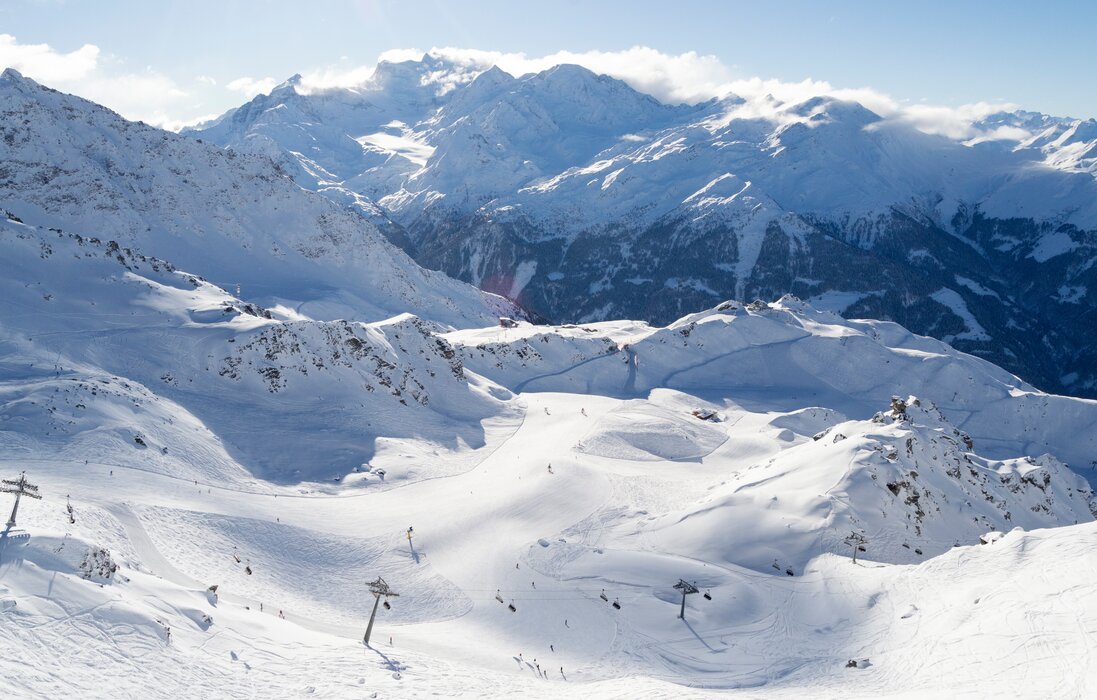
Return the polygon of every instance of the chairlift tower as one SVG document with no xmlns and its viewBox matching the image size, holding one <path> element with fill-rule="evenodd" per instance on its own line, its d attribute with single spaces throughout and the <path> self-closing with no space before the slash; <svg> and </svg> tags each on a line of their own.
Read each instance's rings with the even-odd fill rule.
<svg viewBox="0 0 1097 700">
<path fill-rule="evenodd" d="M 688 582 L 681 578 L 678 583 L 672 587 L 682 592 L 682 599 L 680 613 L 678 617 L 684 620 L 686 596 L 690 594 L 694 594 L 699 593 L 699 589 L 695 585 Z"/>
<path fill-rule="evenodd" d="M 844 539 L 844 543 L 852 547 L 853 554 L 852 563 L 856 564 L 858 551 L 864 551 L 864 547 L 868 542 L 864 535 L 856 532 L 851 532 L 851 534 Z"/>
<path fill-rule="evenodd" d="M 11 493 L 15 495 L 15 503 L 9 519 L 6 525 L 9 528 L 16 526 L 16 517 L 21 495 L 40 500 L 42 497 L 38 492 L 38 486 L 31 484 L 26 480 L 25 471 L 23 471 L 18 479 L 5 479 L 0 482 L 0 492 L 7 493 Z"/>
<path fill-rule="evenodd" d="M 382 597 L 399 597 L 399 594 L 391 591 L 387 583 L 379 576 L 377 580 L 369 583 L 369 592 L 375 596 L 375 604 L 372 610 L 371 616 L 364 637 L 364 642 L 367 646 L 370 640 L 377 610 Z M 386 606 L 388 605 L 386 600 Z"/>
</svg>

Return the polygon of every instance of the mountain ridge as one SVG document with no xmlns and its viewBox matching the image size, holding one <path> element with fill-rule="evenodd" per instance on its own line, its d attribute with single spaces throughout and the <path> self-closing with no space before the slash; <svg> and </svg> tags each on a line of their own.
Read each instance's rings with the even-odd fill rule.
<svg viewBox="0 0 1097 700">
<path fill-rule="evenodd" d="M 850 317 L 888 318 L 992 360 L 1048 389 L 1097 396 L 1097 337 L 1092 336 L 1097 248 L 1097 182 L 1089 162 L 1097 141 L 1084 122 L 1018 113 L 987 116 L 965 140 L 925 133 L 898 119 L 881 117 L 858 103 L 821 96 L 793 103 L 731 96 L 691 105 L 664 105 L 622 83 L 576 66 L 513 77 L 496 68 L 446 81 L 439 57 L 398 64 L 418 102 L 401 102 L 378 84 L 294 94 L 292 102 L 312 105 L 309 125 L 277 107 L 285 102 L 265 96 L 261 115 L 226 130 L 190 131 L 225 146 L 246 150 L 261 142 L 287 159 L 299 184 L 345 202 L 366 198 L 395 225 L 388 234 L 423 265 L 512 298 L 553 322 L 585 322 L 623 316 L 663 323 L 726 298 L 773 300 L 788 292 L 826 304 L 849 301 L 840 311 Z M 309 173 L 312 161 L 324 167 L 323 177 Z"/>
</svg>

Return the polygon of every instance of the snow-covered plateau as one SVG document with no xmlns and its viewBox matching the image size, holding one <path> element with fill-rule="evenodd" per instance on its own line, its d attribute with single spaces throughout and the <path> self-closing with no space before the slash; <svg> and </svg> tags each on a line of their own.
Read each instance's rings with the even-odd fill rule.
<svg viewBox="0 0 1097 700">
<path fill-rule="evenodd" d="M 1097 692 L 1097 593 L 1096 400 L 1046 393 L 994 364 L 891 321 L 845 318 L 842 291 L 805 301 L 788 294 L 750 303 L 716 300 L 666 322 L 609 319 L 541 325 L 514 302 L 420 267 L 389 240 L 407 231 L 365 195 L 338 204 L 298 184 L 278 152 L 244 154 L 128 122 L 98 106 L 48 90 L 9 70 L 0 79 L 0 474 L 11 492 L 23 471 L 34 486 L 0 535 L 0 697 L 277 698 L 562 697 L 1090 697 Z M 395 127 L 360 134 L 355 147 L 427 168 L 443 146 Z M 972 273 L 936 297 L 959 309 L 966 297 L 1000 294 Z M 691 201 L 738 197 L 747 186 L 731 175 Z M 633 113 L 673 110 L 609 83 Z M 488 89 L 514 79 L 489 70 L 464 89 Z M 561 158 L 593 147 L 583 138 L 558 140 Z M 587 106 L 606 125 L 621 115 Z M 392 104 L 414 105 L 417 93 L 405 90 Z M 0 515 L 13 506 L 14 494 L 2 493 Z M 459 91 L 447 105 L 476 97 Z"/>
</svg>

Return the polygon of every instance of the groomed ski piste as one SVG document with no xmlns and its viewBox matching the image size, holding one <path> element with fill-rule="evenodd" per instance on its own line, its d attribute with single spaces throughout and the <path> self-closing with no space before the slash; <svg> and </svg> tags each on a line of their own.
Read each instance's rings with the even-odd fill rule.
<svg viewBox="0 0 1097 700">
<path fill-rule="evenodd" d="M 6 697 L 33 697 L 78 692 L 94 697 L 396 697 L 521 695 L 531 697 L 702 697 L 718 689 L 737 689 L 744 695 L 844 696 L 974 694 L 1086 696 L 1093 690 L 1092 634 L 1097 624 L 1093 524 L 1006 533 L 990 546 L 966 542 L 915 565 L 875 561 L 871 543 L 856 565 L 848 555 L 824 553 L 807 560 L 794 576 L 722 562 L 684 544 L 664 549 L 645 532 L 644 521 L 704 500 L 708 485 L 735 472 L 736 455 L 727 448 L 700 462 L 632 461 L 574 453 L 574 438 L 619 409 L 620 401 L 561 394 L 523 395 L 527 416 L 517 431 L 491 436 L 498 449 L 468 472 L 378 493 L 325 495 L 230 489 L 107 464 L 3 460 L 5 472 L 30 468 L 45 498 L 21 504 L 18 527 L 4 536 L 0 574 L 0 679 Z M 365 584 L 380 575 L 400 594 L 380 615 L 369 648 L 361 642 L 372 601 Z M 677 619 L 679 599 L 672 586 L 681 576 L 712 595 L 689 595 L 685 621 Z M 85 563 L 89 551 L 105 548 L 119 569 L 106 579 Z M 759 515 L 749 511 L 701 537 L 721 541 Z M 71 495 L 76 524 L 66 523 L 65 494 Z M 741 424 L 736 439 L 765 439 Z M 797 500 L 805 493 L 781 491 L 779 500 Z M 598 598 L 603 588 L 619 610 Z M 219 585 L 215 603 L 206 588 Z M 410 544 L 403 530 L 415 526 Z"/>
</svg>

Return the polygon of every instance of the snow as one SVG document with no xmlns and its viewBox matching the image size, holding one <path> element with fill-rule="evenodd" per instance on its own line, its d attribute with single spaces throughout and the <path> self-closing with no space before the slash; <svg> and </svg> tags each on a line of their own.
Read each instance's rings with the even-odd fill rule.
<svg viewBox="0 0 1097 700">
<path fill-rule="evenodd" d="M 402 437 L 395 421 L 379 426 L 368 473 L 332 463 L 331 439 L 360 434 L 361 424 L 316 423 L 304 394 L 288 402 L 297 423 L 286 428 L 302 476 L 271 481 L 238 451 L 210 460 L 189 446 L 203 429 L 211 451 L 239 424 L 276 409 L 263 382 L 227 384 L 246 398 L 193 418 L 185 392 L 178 403 L 139 394 L 150 415 L 122 415 L 131 393 L 95 397 L 97 410 L 139 427 L 150 448 L 134 449 L 131 433 L 95 444 L 49 437 L 77 412 L 52 397 L 82 368 L 77 346 L 45 328 L 4 366 L 0 471 L 28 470 L 45 500 L 25 503 L 0 555 L 0 693 L 19 695 L 111 687 L 117 694 L 244 696 L 255 692 L 416 697 L 438 692 L 543 697 L 690 694 L 690 686 L 788 694 L 886 694 L 911 687 L 1034 690 L 1071 682 L 1054 663 L 1021 673 L 1021 647 L 1045 643 L 1074 654 L 1084 647 L 1073 626 L 1047 621 L 1033 631 L 1014 622 L 1034 604 L 1051 617 L 1093 595 L 1083 552 L 1094 545 L 1089 485 L 1052 457 L 1023 458 L 1028 441 L 1054 440 L 1056 452 L 1089 451 L 1097 409 L 1092 402 L 1039 395 L 992 366 L 886 323 L 849 321 L 788 298 L 765 308 L 728 303 L 660 329 L 626 321 L 557 328 L 522 324 L 446 333 L 466 376 L 502 414 L 484 419 L 480 444 L 424 440 L 444 419 L 428 409 L 451 390 L 413 369 L 433 400 L 408 404 L 417 430 Z M 68 262 L 68 275 L 108 279 L 83 298 L 85 323 L 151 313 L 172 345 L 222 326 L 240 342 L 274 328 L 325 325 L 234 314 L 195 323 L 187 309 L 239 302 L 215 287 L 166 284 L 176 273 L 140 269 L 104 275 L 119 262 Z M 950 406 L 944 414 L 912 397 L 898 413 L 877 390 L 857 387 L 830 348 L 857 355 L 850 372 L 889 366 Z M 391 347 L 390 360 L 411 367 L 420 353 L 414 320 L 406 316 L 370 326 L 359 337 Z M 360 644 L 372 601 L 362 586 L 380 575 L 401 595 L 380 612 L 372 649 Z M 939 679 L 945 653 L 964 639 L 978 643 L 976 656 L 1002 662 Z M 103 587 L 76 572 L 87 550 L 106 549 L 121 568 Z M 30 298 L 16 295 L 2 317 L 23 335 L 40 323 L 72 325 L 79 315 L 19 317 Z M 40 231 L 11 223 L 5 249 L 42 252 Z M 190 370 L 134 330 L 122 330 L 128 342 L 153 350 L 178 383 Z M 677 578 L 695 581 L 713 600 L 690 596 L 686 623 L 677 620 Z M 840 540 L 848 528 L 866 532 L 869 549 L 853 567 Z M 18 257 L 24 274 L 72 255 L 55 233 L 51 257 Z M 307 375 L 287 380 L 333 396 L 315 364 Z M 107 420 L 94 413 L 63 429 L 97 434 Z M 1029 402 L 1060 417 L 1053 427 L 1034 417 Z M 760 350 L 770 357 L 765 375 L 745 361 Z M 960 396 L 952 367 L 977 379 Z M 132 376 L 148 372 L 130 356 L 117 358 Z M 964 417 L 975 451 L 946 415 Z M 373 420 L 400 403 L 375 398 Z M 72 495 L 76 524 L 65 521 L 63 494 Z M 187 433 L 154 432 L 161 416 Z M 990 529 L 1007 534 L 992 545 L 975 544 Z M 201 378 L 203 394 L 231 379 Z M 851 677 L 847 659 L 871 659 Z M 1013 525 L 1054 530 L 1011 534 Z M 75 302 L 59 291 L 53 305 Z"/>
<path fill-rule="evenodd" d="M 75 689 L 187 697 L 301 693 L 419 697 L 441 692 L 497 696 L 519 692 L 532 697 L 694 696 L 688 686 L 790 696 L 842 693 L 865 697 L 917 688 L 938 692 L 1082 692 L 1093 685 L 1092 670 L 1075 664 L 1085 654 L 1095 595 L 1087 553 L 1097 542 L 1094 523 L 1024 532 L 1007 527 L 992 545 L 975 544 L 991 527 L 975 522 L 965 535 L 949 529 L 950 516 L 931 516 L 946 530 L 942 547 L 909 564 L 886 563 L 889 552 L 909 551 L 875 536 L 855 567 L 842 552 L 793 554 L 798 535 L 785 524 L 822 525 L 800 501 L 843 472 L 826 468 L 828 450 L 855 451 L 855 434 L 836 444 L 800 436 L 782 458 L 798 488 L 739 470 L 757 486 L 734 486 L 740 500 L 756 492 L 760 503 L 723 511 L 704 504 L 730 488 L 719 484 L 746 459 L 744 440 L 767 441 L 764 415 L 744 413 L 717 456 L 694 461 L 655 462 L 574 451 L 574 436 L 599 430 L 630 403 L 564 394 L 529 394 L 525 425 L 471 472 L 368 496 L 297 496 L 199 487 L 158 474 L 47 462 L 32 466 L 46 500 L 24 503 L 19 531 L 4 538 L 0 574 L 6 624 L 0 626 L 0 689 L 11 695 Z M 362 583 L 380 574 L 402 595 L 381 613 L 371 649 L 360 644 L 370 602 Z M 74 572 L 86 549 L 108 547 L 121 569 L 103 588 Z M 686 622 L 676 620 L 679 598 L 671 586 L 683 576 L 713 597 L 689 596 Z M 910 425 L 865 424 L 893 442 L 928 418 L 918 417 Z M 837 418 L 821 412 L 781 423 L 809 429 Z M 61 524 L 63 493 L 75 492 L 76 525 Z M 724 514 L 719 527 L 676 512 L 699 503 L 709 518 Z M 845 487 L 835 490 L 835 504 L 868 505 Z M 755 564 L 740 541 L 766 543 Z M 854 675 L 844 667 L 850 658 L 871 660 Z M 602 588 L 623 606 L 618 612 L 597 597 Z M 796 458 L 820 472 L 823 482 L 789 462 Z M 1038 650 L 1049 651 L 1042 665 L 1023 662 Z M 494 599 L 496 588 L 517 611 L 512 613 Z M 416 526 L 411 546 L 402 532 L 406 522 Z M 546 680 L 534 676 L 534 660 L 549 672 Z M 673 394 L 652 399 L 666 411 Z M 51 554 L 63 541 L 66 561 Z M 218 583 L 216 603 L 204 590 Z M 878 497 L 893 498 L 881 483 Z"/>
<path fill-rule="evenodd" d="M 266 155 L 243 155 L 125 120 L 110 111 L 79 98 L 55 92 L 8 70 L 0 79 L 0 96 L 7 110 L 20 111 L 26 118 L 11 121 L 10 137 L 0 148 L 4 162 L 24 164 L 11 170 L 0 186 L 0 206 L 25 222 L 109 241 L 194 269 L 226 289 L 240 285 L 248 299 L 260 304 L 292 302 L 297 311 L 311 318 L 380 320 L 408 310 L 453 326 L 480 326 L 499 315 L 523 315 L 507 301 L 421 268 L 384 238 L 377 226 L 380 222 L 301 189 L 288 179 Z"/>
<path fill-rule="evenodd" d="M 978 295 L 983 296 L 989 296 L 1001 300 L 1001 298 L 998 293 L 971 279 L 958 275 L 955 276 L 956 283 L 968 289 Z"/>
<path fill-rule="evenodd" d="M 747 186 L 750 200 L 766 203 L 766 221 L 790 212 L 839 221 L 847 218 L 869 220 L 893 207 L 912 208 L 945 227 L 962 204 L 1004 219 L 1022 215 L 1091 227 L 1097 220 L 1092 172 L 1095 132 L 1092 123 L 1059 123 L 1045 145 L 1034 143 L 1016 148 L 986 148 L 920 132 L 912 125 L 884 120 L 858 103 L 820 96 L 789 104 L 762 97 L 749 101 L 733 96 L 689 107 L 664 105 L 616 80 L 573 66 L 556 66 L 540 73 L 513 77 L 496 68 L 475 75 L 428 54 L 422 60 L 380 66 L 373 81 L 360 88 L 288 95 L 291 113 L 271 116 L 258 106 L 288 102 L 278 89 L 195 133 L 238 149 L 257 136 L 270 139 L 290 154 L 319 149 L 324 168 L 359 192 L 382 202 L 399 221 L 411 222 L 436 192 L 444 195 L 445 207 L 489 212 L 517 206 L 564 237 L 611 223 L 650 223 L 665 215 L 688 216 L 695 207 L 740 217 Z M 1030 133 L 1034 126 L 1019 115 L 999 115 L 981 130 L 1001 136 Z M 362 134 L 364 125 L 374 130 L 360 140 L 400 158 L 383 160 L 345 146 L 346 134 Z M 1033 151 L 1040 148 L 1040 165 L 1035 168 Z"/>
<path fill-rule="evenodd" d="M 370 145 L 385 151 L 391 152 L 408 160 L 420 167 L 424 167 L 434 151 L 433 147 L 418 140 L 413 137 L 402 134 L 394 134 L 383 132 L 379 132 L 359 137 L 355 140 L 364 145 Z M 397 122 L 402 127 L 403 125 Z"/>
<path fill-rule="evenodd" d="M 830 311 L 837 314 L 840 314 L 872 293 L 847 291 L 838 291 L 832 290 L 816 296 L 809 298 L 809 303 L 817 309 L 824 311 Z"/>
<path fill-rule="evenodd" d="M 959 293 L 952 289 L 941 288 L 928 296 L 949 309 L 964 322 L 966 330 L 961 333 L 952 335 L 945 338 L 946 342 L 957 340 L 988 341 L 992 339 L 978 322 Z"/>
<path fill-rule="evenodd" d="M 1082 285 L 1068 286 L 1064 285 L 1059 288 L 1058 293 L 1058 299 L 1063 303 L 1079 304 L 1088 292 L 1087 287 Z"/>
<path fill-rule="evenodd" d="M 10 176 L 0 194 L 0 389 L 0 474 L 9 479 L 25 471 L 44 498 L 20 502 L 17 526 L 0 531 L 0 696 L 7 697 L 431 697 L 435 696 L 618 697 L 973 695 L 1090 696 L 1097 685 L 1090 629 L 1097 625 L 1097 596 L 1091 553 L 1097 544 L 1097 500 L 1085 477 L 1097 451 L 1097 402 L 1043 393 L 992 364 L 889 322 L 841 319 L 856 293 L 745 304 L 728 300 L 660 327 L 630 320 L 556 326 L 497 322 L 515 307 L 417 266 L 381 238 L 377 221 L 299 189 L 265 157 L 234 154 L 132 124 L 6 72 L 0 96 L 33 118 L 9 126 L 25 138 L 2 142 Z M 591 197 L 642 196 L 700 135 L 671 133 L 621 141 L 636 113 L 671 130 L 694 109 L 669 108 L 573 66 L 515 79 L 500 72 L 453 76 L 434 60 L 385 65 L 358 93 L 299 94 L 294 79 L 211 127 L 228 133 L 257 115 L 273 128 L 292 126 L 307 103 L 365 116 L 355 133 L 393 133 L 440 109 L 424 165 L 366 148 L 336 129 L 329 142 L 446 184 L 430 167 L 448 157 L 485 157 L 489 176 L 509 172 L 510 184 L 616 154 L 598 154 L 604 138 L 645 153 Z M 772 196 L 754 196 L 756 179 L 711 178 L 677 184 L 691 193 L 713 185 L 689 206 L 700 219 L 726 204 L 749 245 L 781 210 Z M 876 123 L 858 106 L 817 100 L 787 109 L 772 154 L 827 151 L 827 129 Z M 501 138 L 516 139 L 536 157 L 517 164 L 485 142 L 469 156 L 470 131 L 441 117 L 473 113 Z M 969 340 L 987 339 L 958 292 L 944 288 L 933 296 L 963 320 Z M 397 594 L 379 609 L 370 645 L 362 639 L 375 603 L 367 585 L 381 576 Z M 679 579 L 698 586 L 680 620 Z M 562 115 L 577 138 L 545 139 Z M 871 130 L 890 149 L 906 137 Z M 866 538 L 855 564 L 847 536 Z M 343 150 L 317 167 L 334 174 Z M 675 284 L 701 288 L 685 274 Z"/>
<path fill-rule="evenodd" d="M 1069 234 L 1063 231 L 1056 231 L 1040 238 L 1029 256 L 1038 262 L 1046 262 L 1056 257 L 1070 252 L 1078 248 L 1079 244 L 1072 239 Z"/>
</svg>

